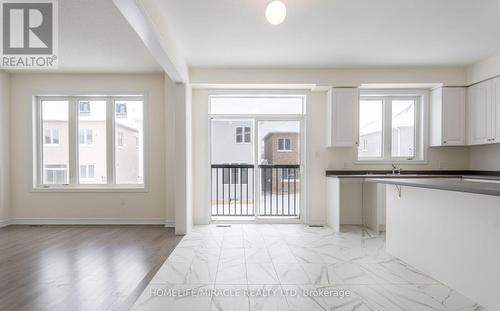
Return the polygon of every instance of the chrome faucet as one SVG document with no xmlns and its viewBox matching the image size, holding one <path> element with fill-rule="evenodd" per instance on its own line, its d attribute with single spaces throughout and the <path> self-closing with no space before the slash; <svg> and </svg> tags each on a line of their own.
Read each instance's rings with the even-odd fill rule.
<svg viewBox="0 0 500 311">
<path fill-rule="evenodd" d="M 401 174 L 401 168 L 399 168 L 396 164 L 392 163 L 394 164 L 391 164 L 392 168 L 392 174 L 394 175 L 398 174 L 397 175 Z"/>
</svg>

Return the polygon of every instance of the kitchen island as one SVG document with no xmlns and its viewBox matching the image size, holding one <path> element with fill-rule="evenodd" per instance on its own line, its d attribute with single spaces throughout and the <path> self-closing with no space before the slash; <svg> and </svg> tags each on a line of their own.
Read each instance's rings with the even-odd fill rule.
<svg viewBox="0 0 500 311">
<path fill-rule="evenodd" d="M 500 291 L 500 185 L 498 181 L 485 179 L 401 178 L 369 178 L 364 181 L 386 185 L 386 247 L 388 252 L 427 274 L 453 288 L 491 310 L 500 310 L 500 300 L 497 295 Z"/>
</svg>

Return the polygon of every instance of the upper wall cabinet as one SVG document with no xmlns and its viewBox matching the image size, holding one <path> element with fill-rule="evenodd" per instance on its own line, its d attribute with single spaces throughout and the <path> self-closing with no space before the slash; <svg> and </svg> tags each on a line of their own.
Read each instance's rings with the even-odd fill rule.
<svg viewBox="0 0 500 311">
<path fill-rule="evenodd" d="M 497 79 L 482 82 L 469 87 L 468 92 L 468 110 L 469 132 L 469 145 L 487 144 L 496 142 L 496 131 L 495 127 L 497 120 L 495 113 L 495 105 L 497 105 L 498 100 L 494 100 L 494 90 L 499 88 Z"/>
<path fill-rule="evenodd" d="M 439 146 L 466 145 L 466 87 L 443 87 L 435 89 L 431 92 L 430 127 L 430 142 L 431 146 Z"/>
<path fill-rule="evenodd" d="M 493 91 L 492 95 L 493 95 L 492 103 L 493 101 L 494 118 L 495 122 L 493 123 L 495 128 L 494 132 L 493 141 L 493 142 L 497 142 L 500 143 L 500 76 L 499 78 L 493 79 L 492 84 Z"/>
<path fill-rule="evenodd" d="M 358 138 L 358 122 L 359 100 L 359 90 L 356 88 L 333 88 L 328 92 L 327 113 L 327 141 L 326 143 L 328 147 L 352 147 L 356 146 Z"/>
</svg>

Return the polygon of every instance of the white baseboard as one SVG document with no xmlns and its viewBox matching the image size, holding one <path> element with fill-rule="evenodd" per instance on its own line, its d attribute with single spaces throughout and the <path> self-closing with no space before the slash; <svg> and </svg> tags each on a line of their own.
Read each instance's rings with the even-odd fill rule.
<svg viewBox="0 0 500 311">
<path fill-rule="evenodd" d="M 175 221 L 170 220 L 166 220 L 162 218 L 17 218 L 9 221 L 8 225 L 12 224 L 13 225 L 165 225 L 166 227 L 170 227 L 174 225 Z"/>
<path fill-rule="evenodd" d="M 0 228 L 5 227 L 11 225 L 11 220 L 0 220 Z"/>
</svg>

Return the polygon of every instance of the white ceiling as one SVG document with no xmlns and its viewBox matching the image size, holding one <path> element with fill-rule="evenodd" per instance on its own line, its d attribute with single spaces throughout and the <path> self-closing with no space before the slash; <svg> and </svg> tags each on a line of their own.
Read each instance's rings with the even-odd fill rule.
<svg viewBox="0 0 500 311">
<path fill-rule="evenodd" d="M 111 0 L 64 0 L 59 2 L 59 72 L 100 73 L 125 73 L 162 72 L 161 68 L 151 55 L 141 40 Z"/>
<path fill-rule="evenodd" d="M 284 23 L 278 26 L 270 25 L 265 18 L 265 8 L 270 0 L 152 0 L 159 7 L 169 26 L 177 38 L 182 53 L 191 67 L 371 67 L 394 66 L 447 66 L 466 65 L 500 52 L 500 0 L 282 0 L 287 6 L 288 15 Z"/>
</svg>

